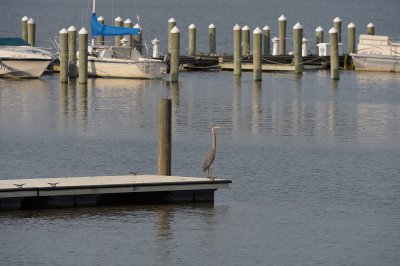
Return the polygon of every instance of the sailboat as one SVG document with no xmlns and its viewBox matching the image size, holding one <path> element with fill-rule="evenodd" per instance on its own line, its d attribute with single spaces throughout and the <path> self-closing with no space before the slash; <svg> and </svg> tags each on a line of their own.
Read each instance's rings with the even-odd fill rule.
<svg viewBox="0 0 400 266">
<path fill-rule="evenodd" d="M 97 19 L 95 8 L 96 5 L 95 0 L 93 0 L 93 11 L 91 21 L 92 44 L 88 48 L 88 75 L 96 77 L 119 78 L 153 79 L 160 79 L 164 77 L 166 65 L 162 60 L 145 57 L 142 55 L 140 47 L 137 45 L 127 46 L 124 44 L 121 46 L 112 46 L 94 45 L 94 38 L 97 36 L 108 36 L 131 35 L 136 35 L 140 33 L 140 29 L 136 28 L 129 28 L 106 25 L 101 24 Z"/>
</svg>

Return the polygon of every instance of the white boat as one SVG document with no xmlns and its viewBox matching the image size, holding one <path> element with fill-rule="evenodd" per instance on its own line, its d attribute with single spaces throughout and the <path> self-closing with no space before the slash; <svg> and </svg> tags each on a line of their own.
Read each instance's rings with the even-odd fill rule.
<svg viewBox="0 0 400 266">
<path fill-rule="evenodd" d="M 388 36 L 366 35 L 360 35 L 359 42 L 357 48 L 357 53 L 349 53 L 352 57 L 354 66 L 356 70 L 367 71 L 399 72 L 400 72 L 400 42 L 391 42 Z"/>
<path fill-rule="evenodd" d="M 123 44 L 123 46 L 95 46 L 93 45 L 88 47 L 88 75 L 97 77 L 120 78 L 155 79 L 163 78 L 166 68 L 166 64 L 161 60 L 145 57 L 142 55 L 137 46 L 128 47 Z M 132 35 L 136 35 L 140 33 L 140 29 L 136 28 L 116 27 L 99 23 L 96 16 L 95 7 L 95 0 L 93 0 L 93 11 L 91 21 L 91 26 L 93 41 L 96 36 L 111 36 Z"/>
<path fill-rule="evenodd" d="M 27 44 L 20 38 L 0 38 L 0 77 L 5 78 L 39 78 L 47 68 L 53 59 L 51 52 L 43 48 L 34 47 Z"/>
<path fill-rule="evenodd" d="M 97 46 L 99 47 L 90 46 L 88 50 L 89 51 L 88 58 L 88 75 L 96 77 L 119 78 L 155 79 L 160 79 L 164 77 L 166 64 L 161 60 L 143 57 L 142 55 L 136 47 L 131 47 Z"/>
</svg>

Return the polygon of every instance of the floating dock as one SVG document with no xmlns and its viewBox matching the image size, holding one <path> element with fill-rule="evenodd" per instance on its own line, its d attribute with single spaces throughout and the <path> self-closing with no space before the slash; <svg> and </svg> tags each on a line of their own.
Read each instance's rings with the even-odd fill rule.
<svg viewBox="0 0 400 266">
<path fill-rule="evenodd" d="M 224 189 L 229 188 L 230 180 L 216 178 L 214 181 L 207 178 L 174 176 L 142 175 L 124 175 L 122 176 L 101 176 L 79 177 L 51 178 L 27 179 L 0 180 L 0 210 L 31 209 L 73 207 L 101 206 L 131 204 L 160 203 L 199 202 L 214 202 L 214 192 L 218 189 Z"/>
</svg>

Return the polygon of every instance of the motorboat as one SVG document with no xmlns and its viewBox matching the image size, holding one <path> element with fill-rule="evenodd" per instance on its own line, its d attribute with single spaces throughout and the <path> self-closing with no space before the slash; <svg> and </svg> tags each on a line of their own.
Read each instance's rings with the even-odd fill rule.
<svg viewBox="0 0 400 266">
<path fill-rule="evenodd" d="M 137 28 L 119 27 L 101 24 L 97 19 L 95 8 L 95 0 L 93 0 L 93 11 L 91 21 L 92 44 L 88 48 L 88 76 L 114 78 L 126 78 L 149 79 L 159 79 L 163 78 L 166 69 L 166 65 L 163 60 L 148 57 L 144 57 L 141 51 L 141 47 L 138 45 L 127 46 L 127 42 L 123 42 L 124 38 L 122 40 L 122 46 L 94 46 L 94 38 L 97 36 L 129 36 L 136 35 L 141 33 L 141 29 Z"/>
<path fill-rule="evenodd" d="M 352 57 L 354 66 L 356 70 L 365 71 L 397 72 L 400 72 L 400 42 L 391 42 L 388 36 L 368 35 L 360 35 L 359 40 L 357 47 L 357 53 L 349 53 Z"/>
<path fill-rule="evenodd" d="M 47 68 L 53 59 L 52 53 L 48 49 L 36 47 L 30 45 L 20 38 L 0 38 L 0 78 L 39 78 Z"/>
</svg>

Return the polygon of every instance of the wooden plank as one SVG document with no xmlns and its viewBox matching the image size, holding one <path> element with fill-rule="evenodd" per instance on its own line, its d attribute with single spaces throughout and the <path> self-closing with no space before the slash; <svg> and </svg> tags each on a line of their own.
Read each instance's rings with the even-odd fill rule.
<svg viewBox="0 0 400 266">
<path fill-rule="evenodd" d="M 293 65 L 273 64 L 262 64 L 262 71 L 293 71 L 295 70 L 295 66 Z M 220 65 L 222 70 L 233 70 L 233 63 L 221 63 Z M 253 64 L 249 63 L 242 63 L 242 70 L 245 71 L 252 71 L 253 69 Z"/>
</svg>

